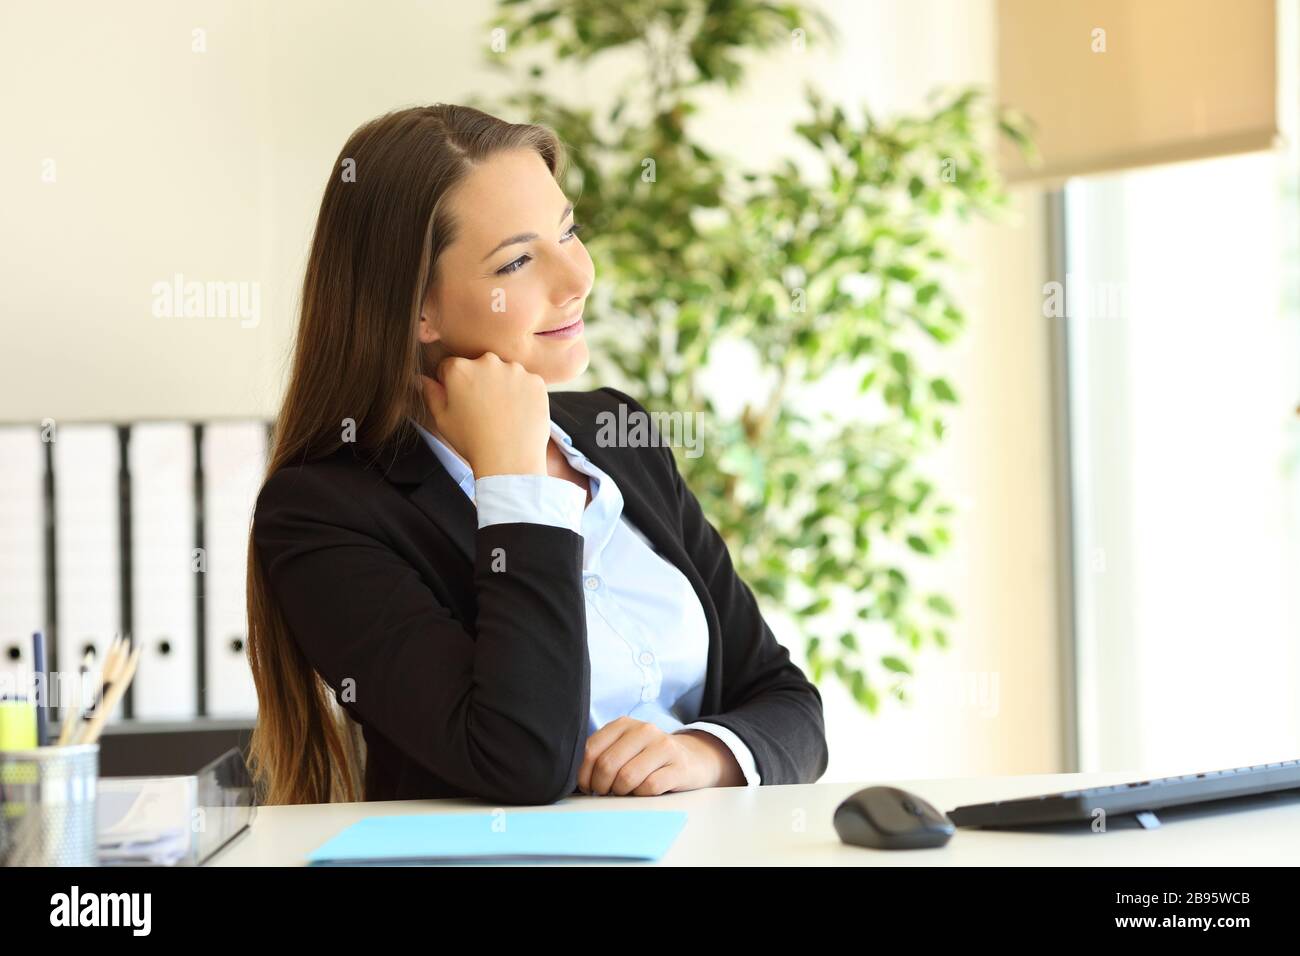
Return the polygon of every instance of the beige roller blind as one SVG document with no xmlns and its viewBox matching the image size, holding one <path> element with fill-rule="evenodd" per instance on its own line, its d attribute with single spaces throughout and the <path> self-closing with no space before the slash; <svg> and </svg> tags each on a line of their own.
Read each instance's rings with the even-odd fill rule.
<svg viewBox="0 0 1300 956">
<path fill-rule="evenodd" d="M 1022 111 L 1037 123 L 1035 140 L 1041 154 L 1041 166 L 1028 167 L 1015 148 L 1002 144 L 1002 168 L 1009 181 L 1056 183 L 1068 176 L 1272 148 L 1277 140 L 1275 45 L 1275 0 L 999 0 L 999 101 Z"/>
</svg>

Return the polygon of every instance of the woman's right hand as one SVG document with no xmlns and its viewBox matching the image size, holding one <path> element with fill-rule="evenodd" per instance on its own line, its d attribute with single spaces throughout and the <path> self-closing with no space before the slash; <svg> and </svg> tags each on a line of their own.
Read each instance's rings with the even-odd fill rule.
<svg viewBox="0 0 1300 956">
<path fill-rule="evenodd" d="M 449 355 L 436 366 L 436 379 L 420 374 L 425 402 L 442 437 L 467 461 L 476 478 L 500 474 L 547 474 L 547 447 L 550 436 L 549 400 L 544 379 L 515 362 L 506 362 L 491 351 L 475 359 Z"/>
</svg>

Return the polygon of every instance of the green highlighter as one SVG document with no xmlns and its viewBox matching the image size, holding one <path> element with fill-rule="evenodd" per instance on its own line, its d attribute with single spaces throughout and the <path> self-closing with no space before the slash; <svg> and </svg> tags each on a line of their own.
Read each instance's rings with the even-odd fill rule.
<svg viewBox="0 0 1300 956">
<path fill-rule="evenodd" d="M 37 746 L 37 713 L 34 703 L 25 699 L 0 699 L 0 751 L 33 749 Z"/>
<path fill-rule="evenodd" d="M 0 752 L 35 749 L 37 745 L 37 717 L 35 703 L 22 699 L 0 700 Z M 0 758 L 0 783 L 6 785 L 31 784 L 35 782 L 38 768 L 34 763 L 7 762 Z M 4 809 L 6 816 L 12 817 L 25 812 L 25 806 L 19 803 L 5 802 Z"/>
</svg>

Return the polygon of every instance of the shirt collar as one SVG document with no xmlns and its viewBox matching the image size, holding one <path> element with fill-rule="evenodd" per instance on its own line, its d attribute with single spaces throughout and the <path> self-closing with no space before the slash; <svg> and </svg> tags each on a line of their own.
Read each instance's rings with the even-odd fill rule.
<svg viewBox="0 0 1300 956">
<path fill-rule="evenodd" d="M 447 445 L 413 419 L 410 420 L 456 484 L 473 500 L 474 494 L 474 476 L 468 463 Z M 572 464 L 575 457 L 580 459 L 583 457 L 574 446 L 571 438 L 553 419 L 550 423 L 551 435 L 566 448 L 566 456 Z"/>
<path fill-rule="evenodd" d="M 552 436 L 556 439 L 563 454 L 573 468 L 591 478 L 592 503 L 583 511 L 582 532 L 584 539 L 584 568 L 595 571 L 600 568 L 600 557 L 613 535 L 622 515 L 624 503 L 622 495 L 615 482 L 574 446 L 571 437 L 552 420 L 550 424 Z M 458 486 L 473 501 L 475 497 L 475 478 L 468 464 L 439 439 L 412 419 L 413 424 Z"/>
</svg>

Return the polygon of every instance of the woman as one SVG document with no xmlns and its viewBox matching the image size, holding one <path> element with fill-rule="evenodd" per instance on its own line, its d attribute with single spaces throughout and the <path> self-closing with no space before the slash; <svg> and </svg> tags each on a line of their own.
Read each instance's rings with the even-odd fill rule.
<svg viewBox="0 0 1300 956">
<path fill-rule="evenodd" d="M 548 393 L 546 385 L 573 380 L 589 364 L 581 315 L 595 272 L 559 183 L 563 147 L 545 127 L 507 123 L 468 107 L 440 105 L 396 111 L 361 126 L 343 147 L 322 202 L 306 272 L 293 365 L 249 542 L 249 654 L 260 705 L 250 756 L 266 803 L 470 796 L 498 803 L 548 804 L 573 793 L 651 795 L 700 787 L 813 782 L 828 763 L 820 695 L 773 636 L 665 446 L 596 441 L 601 413 L 647 414 L 631 397 L 612 389 Z"/>
</svg>

